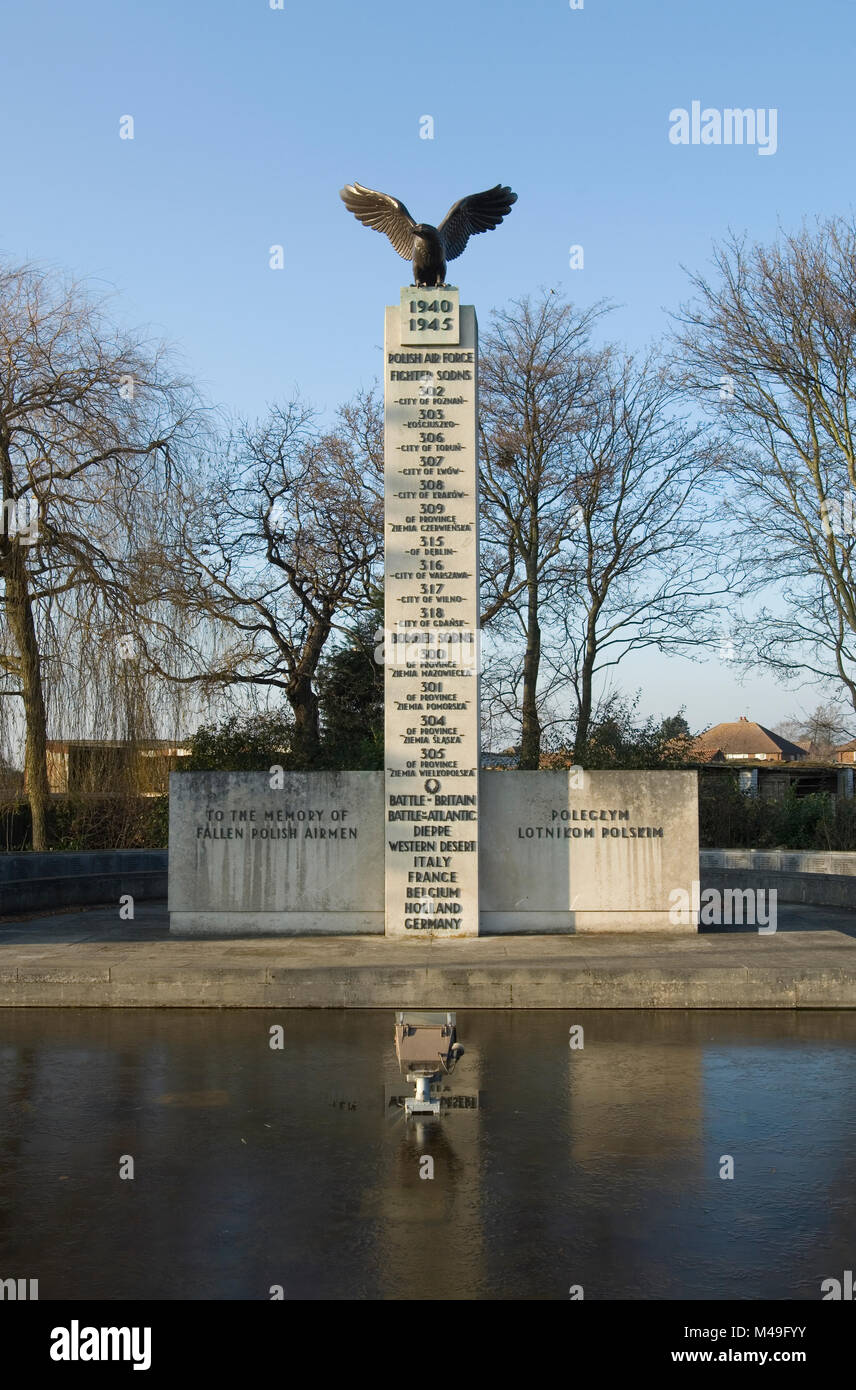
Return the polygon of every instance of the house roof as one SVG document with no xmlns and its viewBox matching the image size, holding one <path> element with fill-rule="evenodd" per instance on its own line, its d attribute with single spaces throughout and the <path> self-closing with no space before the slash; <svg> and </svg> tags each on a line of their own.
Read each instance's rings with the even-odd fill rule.
<svg viewBox="0 0 856 1390">
<path fill-rule="evenodd" d="M 519 760 L 519 754 L 507 751 L 499 753 L 486 750 L 481 752 L 480 767 L 487 770 L 496 769 L 517 768 Z"/>
<path fill-rule="evenodd" d="M 833 748 L 833 752 L 836 753 L 856 750 L 856 737 L 842 744 L 837 745 Z"/>
<path fill-rule="evenodd" d="M 761 753 L 777 753 L 784 759 L 803 759 L 806 755 L 807 749 L 744 717 L 736 721 L 720 723 L 701 734 L 695 742 L 697 752 L 713 754 L 721 750 L 724 754 L 755 755 Z"/>
</svg>

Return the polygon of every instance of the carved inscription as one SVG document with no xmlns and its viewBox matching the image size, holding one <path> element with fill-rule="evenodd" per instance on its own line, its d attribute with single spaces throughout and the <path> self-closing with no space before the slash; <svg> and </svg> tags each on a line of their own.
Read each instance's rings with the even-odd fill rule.
<svg viewBox="0 0 856 1390">
<path fill-rule="evenodd" d="M 473 307 L 459 305 L 457 289 L 433 292 L 403 290 L 400 306 L 387 310 L 385 353 L 385 678 L 386 930 L 389 935 L 478 934 L 478 521 L 476 439 L 477 383 L 477 331 Z"/>
</svg>

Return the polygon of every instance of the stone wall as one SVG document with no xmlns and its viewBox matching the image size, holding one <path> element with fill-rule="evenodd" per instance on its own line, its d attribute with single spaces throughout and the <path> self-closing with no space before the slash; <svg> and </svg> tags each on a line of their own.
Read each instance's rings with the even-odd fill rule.
<svg viewBox="0 0 856 1390">
<path fill-rule="evenodd" d="M 704 850 L 700 852 L 700 873 L 703 886 L 720 890 L 731 889 L 748 889 L 766 892 L 776 891 L 778 902 L 856 909 L 856 854 L 850 852 L 730 849 L 726 850 Z"/>
<path fill-rule="evenodd" d="M 268 773 L 192 772 L 172 774 L 170 781 L 170 837 L 169 906 L 172 932 L 183 934 L 363 934 L 384 931 L 383 868 L 383 774 L 379 772 L 314 772 L 281 774 L 281 786 L 272 787 Z"/>
<path fill-rule="evenodd" d="M 383 773 L 285 773 L 273 789 L 267 773 L 198 773 L 174 773 L 170 782 L 170 929 L 177 934 L 363 934 L 384 932 L 384 810 Z M 696 779 L 694 772 L 569 772 L 482 772 L 480 780 L 480 930 L 484 933 L 630 931 L 696 931 L 669 922 L 669 894 L 678 887 L 688 890 L 699 875 Z M 396 822 L 397 834 L 413 843 L 412 886 L 424 902 L 447 903 L 458 890 L 453 863 L 458 843 L 469 838 L 468 823 L 445 820 L 438 829 L 412 811 L 412 820 Z M 446 916 L 421 911 L 419 937 L 444 935 Z"/>
<path fill-rule="evenodd" d="M 61 908 L 118 902 L 120 895 L 129 894 L 139 901 L 163 899 L 167 891 L 167 850 L 113 850 L 107 851 L 0 854 L 0 915 L 43 910 L 50 913 Z"/>
</svg>

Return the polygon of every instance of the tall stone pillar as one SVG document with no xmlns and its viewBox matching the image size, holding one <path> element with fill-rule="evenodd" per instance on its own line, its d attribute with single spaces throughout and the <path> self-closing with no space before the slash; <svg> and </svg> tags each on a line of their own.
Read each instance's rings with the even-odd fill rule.
<svg viewBox="0 0 856 1390">
<path fill-rule="evenodd" d="M 479 715 L 478 664 L 477 325 L 473 306 L 460 306 L 458 289 L 404 288 L 400 305 L 386 308 L 385 349 L 385 927 L 387 936 L 476 936 L 479 929 L 478 862 Z"/>
</svg>

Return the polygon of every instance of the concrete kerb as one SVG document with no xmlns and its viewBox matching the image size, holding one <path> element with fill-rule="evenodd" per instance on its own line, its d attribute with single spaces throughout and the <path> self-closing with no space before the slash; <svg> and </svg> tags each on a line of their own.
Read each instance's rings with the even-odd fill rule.
<svg viewBox="0 0 856 1390">
<path fill-rule="evenodd" d="M 824 930 L 771 937 L 700 936 L 696 938 L 610 937 L 608 944 L 590 937 L 483 938 L 437 943 L 394 942 L 369 936 L 342 940 L 160 941 L 0 948 L 0 1007 L 359 1008 L 438 1007 L 453 1008 L 856 1009 L 856 939 Z"/>
</svg>

